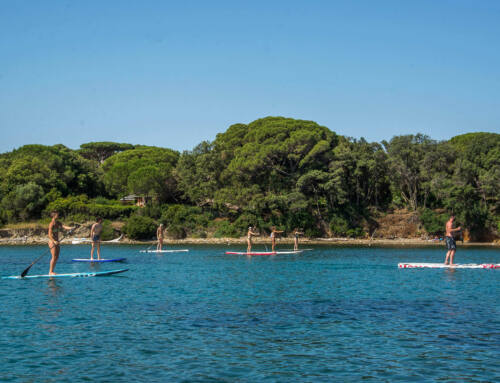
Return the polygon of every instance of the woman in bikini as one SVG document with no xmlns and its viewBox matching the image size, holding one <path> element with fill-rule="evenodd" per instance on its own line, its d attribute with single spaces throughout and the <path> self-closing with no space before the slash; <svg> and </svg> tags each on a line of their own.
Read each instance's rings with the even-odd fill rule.
<svg viewBox="0 0 500 383">
<path fill-rule="evenodd" d="M 249 253 L 251 252 L 252 244 L 252 236 L 258 236 L 259 234 L 254 232 L 252 227 L 250 226 L 249 226 L 247 234 L 247 253 Z"/>
<path fill-rule="evenodd" d="M 299 236 L 305 234 L 302 232 L 300 232 L 298 228 L 296 228 L 293 233 L 294 235 L 294 251 L 298 251 L 298 240 Z"/>
<path fill-rule="evenodd" d="M 59 214 L 57 211 L 52 211 L 51 214 L 52 219 L 49 225 L 48 231 L 48 235 L 49 239 L 48 244 L 52 257 L 50 262 L 49 275 L 53 275 L 55 274 L 54 270 L 59 257 L 60 251 L 59 233 L 63 230 L 73 230 L 73 227 L 65 226 L 58 220 Z"/>
<path fill-rule="evenodd" d="M 157 251 L 161 251 L 162 249 L 164 237 L 164 226 L 162 222 L 157 229 Z"/>
</svg>

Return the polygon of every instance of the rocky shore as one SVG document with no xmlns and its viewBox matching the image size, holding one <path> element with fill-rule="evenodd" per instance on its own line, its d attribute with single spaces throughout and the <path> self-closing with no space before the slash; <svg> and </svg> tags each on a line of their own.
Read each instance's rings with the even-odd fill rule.
<svg viewBox="0 0 500 383">
<path fill-rule="evenodd" d="M 299 243 L 301 247 L 312 245 L 339 246 L 380 246 L 411 247 L 430 246 L 445 247 L 444 241 L 423 239 L 419 238 L 399 238 L 389 239 L 381 238 L 367 239 L 345 238 L 301 238 Z M 174 245 L 225 245 L 246 246 L 246 237 L 239 238 L 201 238 L 167 239 L 163 242 L 165 246 Z M 48 240 L 46 233 L 33 233 L 30 235 L 25 234 L 16 236 L 8 237 L 3 236 L 0 229 L 0 245 L 34 245 L 47 244 Z M 458 246 L 500 247 L 500 242 L 465 242 L 457 241 Z M 125 244 L 123 245 L 140 244 L 148 246 L 157 242 L 153 240 L 147 241 L 139 241 L 122 238 L 120 241 L 111 243 L 115 245 Z M 256 246 L 270 246 L 270 242 L 269 238 L 255 238 L 252 243 Z M 293 238 L 280 238 L 277 242 L 277 246 L 287 245 L 288 246 L 293 246 Z M 87 237 L 75 235 L 71 237 L 65 238 L 61 241 L 64 244 L 72 244 L 72 242 Z M 82 244 L 88 244 L 88 242 L 78 241 Z"/>
</svg>

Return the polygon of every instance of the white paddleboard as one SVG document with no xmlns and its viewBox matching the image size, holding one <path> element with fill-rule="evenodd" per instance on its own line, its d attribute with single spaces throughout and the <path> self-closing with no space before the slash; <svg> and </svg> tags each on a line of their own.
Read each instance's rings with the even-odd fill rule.
<svg viewBox="0 0 500 383">
<path fill-rule="evenodd" d="M 116 269 L 118 270 L 113 270 L 97 272 L 91 272 L 69 273 L 64 274 L 46 275 L 28 275 L 22 278 L 20 275 L 14 276 L 10 276 L 2 277 L 2 279 L 18 279 L 41 278 L 53 278 L 76 277 L 92 277 L 107 276 L 115 274 L 122 273 L 128 271 L 128 269 Z"/>
<path fill-rule="evenodd" d="M 187 249 L 174 249 L 170 250 L 140 250 L 141 253 L 168 253 L 185 252 L 189 252 L 189 250 Z"/>
<path fill-rule="evenodd" d="M 457 268 L 478 269 L 500 269 L 500 264 L 462 264 L 446 265 L 442 263 L 399 263 L 398 266 L 400 268 L 448 268 L 453 269 Z"/>
</svg>

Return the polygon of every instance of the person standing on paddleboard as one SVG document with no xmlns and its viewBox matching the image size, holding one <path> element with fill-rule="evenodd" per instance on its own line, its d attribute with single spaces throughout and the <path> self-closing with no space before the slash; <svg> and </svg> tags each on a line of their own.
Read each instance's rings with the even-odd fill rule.
<svg viewBox="0 0 500 383">
<path fill-rule="evenodd" d="M 48 235 L 49 239 L 48 244 L 52 257 L 50 262 L 49 275 L 55 275 L 54 270 L 59 257 L 60 251 L 59 233 L 63 230 L 73 230 L 73 227 L 65 226 L 58 220 L 59 214 L 57 211 L 51 211 L 51 217 L 52 219 L 49 225 L 48 231 Z"/>
<path fill-rule="evenodd" d="M 294 235 L 294 251 L 298 251 L 299 247 L 298 246 L 298 240 L 299 236 L 305 234 L 302 232 L 300 232 L 298 228 L 296 228 L 293 233 Z"/>
<path fill-rule="evenodd" d="M 102 218 L 98 217 L 95 221 L 97 222 L 92 225 L 90 235 L 92 243 L 91 250 L 91 260 L 93 260 L 93 257 L 94 249 L 97 248 L 97 255 L 99 260 L 101 259 L 100 256 L 100 244 L 102 229 L 103 229 L 102 222 Z"/>
<path fill-rule="evenodd" d="M 272 252 L 275 252 L 276 241 L 276 237 L 278 233 L 279 234 L 283 233 L 283 231 L 278 231 L 275 226 L 272 226 L 271 231 L 270 237 L 271 237 Z"/>
<path fill-rule="evenodd" d="M 446 239 L 447 251 L 445 260 L 444 265 L 448 264 L 448 259 L 449 261 L 449 265 L 453 265 L 453 261 L 456 250 L 456 245 L 455 240 L 453 236 L 453 233 L 461 230 L 461 227 L 455 228 L 453 228 L 453 224 L 455 217 L 454 215 L 451 215 L 449 219 L 446 224 Z"/>
<path fill-rule="evenodd" d="M 164 237 L 164 226 L 162 222 L 157 229 L 156 236 L 157 234 L 157 242 L 158 240 L 157 247 L 157 251 L 161 251 L 162 249 Z"/>
<path fill-rule="evenodd" d="M 249 253 L 251 252 L 252 244 L 252 236 L 258 236 L 259 234 L 254 232 L 252 226 L 250 226 L 248 227 L 247 238 L 247 252 Z"/>
</svg>

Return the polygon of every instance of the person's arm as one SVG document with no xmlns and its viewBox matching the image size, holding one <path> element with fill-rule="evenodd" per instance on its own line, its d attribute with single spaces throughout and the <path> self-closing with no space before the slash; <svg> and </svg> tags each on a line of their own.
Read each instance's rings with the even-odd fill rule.
<svg viewBox="0 0 500 383">
<path fill-rule="evenodd" d="M 461 227 L 456 228 L 450 230 L 454 232 L 456 231 L 460 231 L 461 229 Z"/>
</svg>

